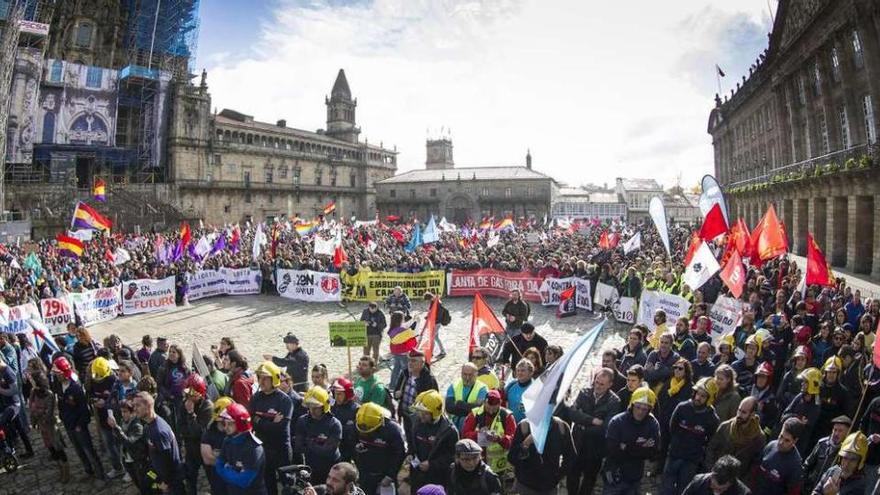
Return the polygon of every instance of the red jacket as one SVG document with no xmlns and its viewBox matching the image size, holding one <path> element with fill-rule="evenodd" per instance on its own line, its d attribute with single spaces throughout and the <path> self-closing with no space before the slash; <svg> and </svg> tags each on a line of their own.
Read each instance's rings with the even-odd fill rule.
<svg viewBox="0 0 880 495">
<path fill-rule="evenodd" d="M 236 373 L 232 378 L 230 388 L 230 394 L 232 398 L 236 403 L 244 405 L 247 407 L 250 403 L 253 392 L 253 378 L 242 373 Z"/>
<path fill-rule="evenodd" d="M 462 438 L 466 438 L 477 441 L 478 435 L 479 428 L 489 428 L 495 416 L 489 416 L 487 413 L 483 412 L 476 416 L 473 411 L 466 416 L 462 431 Z M 497 442 L 506 450 L 510 448 L 516 429 L 516 424 L 512 413 L 508 409 L 500 408 L 498 414 L 503 414 L 503 418 L 502 422 L 504 429 L 504 436 Z"/>
</svg>

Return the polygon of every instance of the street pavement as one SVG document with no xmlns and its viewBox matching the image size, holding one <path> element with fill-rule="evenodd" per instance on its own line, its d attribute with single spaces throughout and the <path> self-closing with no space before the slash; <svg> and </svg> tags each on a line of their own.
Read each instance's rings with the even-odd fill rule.
<svg viewBox="0 0 880 495">
<path fill-rule="evenodd" d="M 93 337 L 99 340 L 114 333 L 134 349 L 139 349 L 142 335 L 164 336 L 181 347 L 189 357 L 194 342 L 204 354 L 224 336 L 233 337 L 237 348 L 249 359 L 252 370 L 261 362 L 263 353 L 284 354 L 283 336 L 290 332 L 295 333 L 310 356 L 312 364 L 321 363 L 327 365 L 331 379 L 348 372 L 348 354 L 345 348 L 330 348 L 328 322 L 351 320 L 350 312 L 357 318 L 366 305 L 362 303 L 349 303 L 345 306 L 328 303 L 306 303 L 294 302 L 274 296 L 235 296 L 202 300 L 166 312 L 124 317 L 91 327 Z M 31 436 L 38 454 L 34 459 L 25 460 L 17 473 L 0 473 L 0 495 L 47 494 L 136 494 L 132 486 L 117 479 L 104 485 L 94 482 L 73 482 L 63 485 L 58 481 L 58 473 L 36 433 Z M 472 298 L 449 298 L 444 301 L 452 316 L 452 323 L 440 333 L 448 355 L 432 367 L 442 391 L 458 377 L 461 364 L 466 361 Z M 539 332 L 551 344 L 557 344 L 568 350 L 580 334 L 590 329 L 602 319 L 599 315 L 584 312 L 561 320 L 555 317 L 555 307 L 544 307 L 532 302 L 532 320 Z M 591 371 L 601 364 L 601 350 L 621 346 L 627 325 L 618 325 L 612 321 L 598 338 L 594 350 L 574 386 L 578 388 L 588 384 Z M 82 476 L 82 470 L 72 448 L 67 448 L 75 481 Z M 640 493 L 656 493 L 656 479 L 646 481 Z M 489 298 L 488 302 L 499 315 L 504 300 Z M 419 301 L 413 311 L 419 316 L 427 312 L 426 305 Z M 353 367 L 362 350 L 353 348 L 351 352 Z M 386 382 L 389 378 L 390 370 L 384 369 L 378 374 Z M 381 347 L 383 353 L 389 352 L 386 338 Z M 108 457 L 104 454 L 104 466 L 109 467 Z M 207 488 L 202 474 L 202 485 L 206 494 Z"/>
</svg>

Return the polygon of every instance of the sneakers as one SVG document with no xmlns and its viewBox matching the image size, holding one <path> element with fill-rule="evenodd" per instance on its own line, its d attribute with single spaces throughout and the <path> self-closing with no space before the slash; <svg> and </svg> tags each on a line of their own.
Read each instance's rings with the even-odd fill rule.
<svg viewBox="0 0 880 495">
<path fill-rule="evenodd" d="M 127 483 L 130 483 L 132 480 L 129 474 L 126 472 L 123 477 L 123 481 Z"/>
<path fill-rule="evenodd" d="M 122 476 L 128 474 L 122 470 L 116 471 L 118 470 L 113 469 L 112 470 L 105 473 L 106 479 L 114 479 Z"/>
</svg>

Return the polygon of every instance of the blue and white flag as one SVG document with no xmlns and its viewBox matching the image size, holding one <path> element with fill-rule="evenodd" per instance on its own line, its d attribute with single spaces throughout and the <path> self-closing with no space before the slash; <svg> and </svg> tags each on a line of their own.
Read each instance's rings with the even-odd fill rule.
<svg viewBox="0 0 880 495">
<path fill-rule="evenodd" d="M 579 338 L 572 347 L 557 361 L 535 382 L 524 392 L 522 399 L 523 404 L 526 410 L 526 416 L 537 452 L 543 454 L 547 436 L 555 409 L 567 394 L 573 382 L 587 358 L 607 320 L 603 320 L 592 329 Z"/>
<path fill-rule="evenodd" d="M 422 243 L 426 244 L 435 242 L 439 241 L 439 233 L 435 223 L 434 217 L 435 216 L 431 215 L 430 219 L 424 230 L 422 234 Z"/>
<path fill-rule="evenodd" d="M 417 248 L 423 244 L 422 239 L 421 230 L 416 222 L 412 229 L 412 236 L 409 242 L 405 247 L 405 252 L 410 253 L 414 252 Z"/>
</svg>

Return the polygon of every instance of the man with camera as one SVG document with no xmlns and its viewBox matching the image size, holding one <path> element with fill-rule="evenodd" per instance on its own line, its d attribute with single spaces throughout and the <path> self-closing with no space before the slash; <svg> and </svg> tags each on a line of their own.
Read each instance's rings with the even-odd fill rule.
<svg viewBox="0 0 880 495">
<path fill-rule="evenodd" d="M 332 466 L 327 476 L 325 485 L 308 486 L 303 490 L 303 495 L 364 495 L 364 492 L 357 484 L 359 474 L 357 468 L 349 462 L 341 462 Z"/>
</svg>

